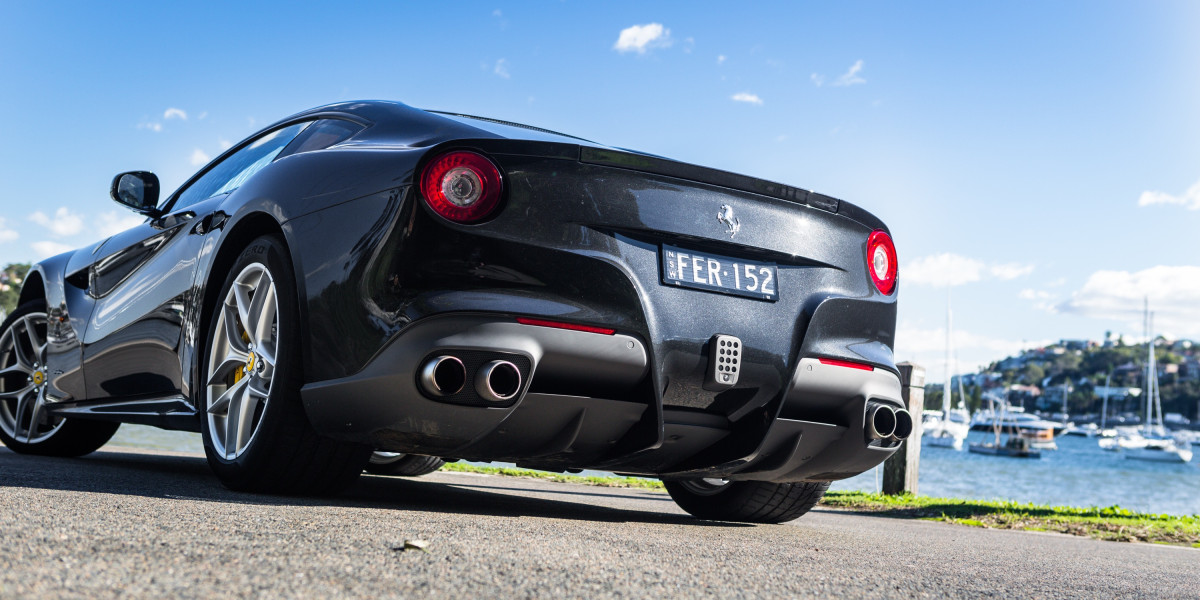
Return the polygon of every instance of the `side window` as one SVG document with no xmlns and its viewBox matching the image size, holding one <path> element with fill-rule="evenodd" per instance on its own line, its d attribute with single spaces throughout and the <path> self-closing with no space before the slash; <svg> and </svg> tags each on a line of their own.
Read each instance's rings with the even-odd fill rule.
<svg viewBox="0 0 1200 600">
<path fill-rule="evenodd" d="M 363 125 L 339 119 L 324 119 L 316 122 L 301 133 L 280 153 L 280 157 L 327 148 L 346 140 L 363 129 Z"/>
<path fill-rule="evenodd" d="M 269 164 L 313 122 L 304 122 L 269 132 L 221 161 L 177 195 L 171 210 L 177 210 L 214 196 L 235 190 L 253 175 Z"/>
</svg>

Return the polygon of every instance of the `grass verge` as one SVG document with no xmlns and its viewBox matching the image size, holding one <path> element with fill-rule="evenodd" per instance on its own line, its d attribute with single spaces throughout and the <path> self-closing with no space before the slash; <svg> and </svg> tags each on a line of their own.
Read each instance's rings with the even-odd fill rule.
<svg viewBox="0 0 1200 600">
<path fill-rule="evenodd" d="M 873 493 L 846 491 L 834 491 L 826 494 L 821 504 L 829 507 L 896 518 L 935 520 L 976 527 L 1058 532 L 1114 541 L 1161 543 L 1200 548 L 1200 515 L 1182 516 L 1136 513 L 1119 507 L 1095 508 L 1058 507 L 1003 501 L 981 501 L 907 495 L 889 496 Z M 609 487 L 664 490 L 660 481 L 634 477 L 596 477 L 554 473 L 525 469 L 450 463 L 441 468 L 446 471 L 476 473 Z"/>
<path fill-rule="evenodd" d="M 662 483 L 656 480 L 633 477 L 598 477 L 556 473 L 516 468 L 481 466 L 458 463 L 448 463 L 440 469 L 446 471 L 474 473 L 529 478 L 550 481 L 608 487 L 632 488 L 656 490 L 664 490 Z"/>
<path fill-rule="evenodd" d="M 1138 513 L 1115 506 L 1104 508 L 1082 508 L 1026 504 L 1010 501 L 983 501 L 927 497 L 908 494 L 894 496 L 872 493 L 843 491 L 827 493 L 822 503 L 828 506 L 895 517 L 942 521 L 977 527 L 1059 532 L 1113 541 L 1146 542 L 1200 547 L 1200 516 L 1184 516 Z"/>
</svg>

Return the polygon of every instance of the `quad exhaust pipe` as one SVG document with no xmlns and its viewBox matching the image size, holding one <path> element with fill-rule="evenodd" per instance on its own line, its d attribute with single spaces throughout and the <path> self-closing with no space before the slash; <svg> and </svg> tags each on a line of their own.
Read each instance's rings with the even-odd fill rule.
<svg viewBox="0 0 1200 600">
<path fill-rule="evenodd" d="M 493 360 L 481 367 L 475 376 L 475 390 L 485 400 L 498 403 L 510 400 L 521 390 L 521 375 L 519 370 L 513 363 L 502 360 Z"/>
<path fill-rule="evenodd" d="M 429 397 L 442 398 L 459 394 L 465 387 L 468 380 L 468 374 L 465 366 L 461 359 L 450 355 L 441 355 L 430 358 L 422 365 L 418 379 L 421 388 Z M 503 360 L 493 360 L 483 365 L 474 375 L 474 391 L 484 400 L 491 403 L 501 403 L 513 399 L 521 389 L 522 376 L 519 368 L 511 362 Z"/>
<path fill-rule="evenodd" d="M 465 385 L 466 379 L 466 369 L 461 360 L 452 356 L 444 355 L 429 359 L 421 369 L 419 380 L 421 386 L 426 393 L 433 397 L 442 397 L 449 396 L 459 393 Z"/>
<path fill-rule="evenodd" d="M 864 427 L 868 440 L 877 440 L 898 441 L 906 439 L 912 434 L 914 423 L 911 415 L 907 410 L 895 408 L 889 404 L 877 402 L 868 402 L 866 411 Z"/>
</svg>

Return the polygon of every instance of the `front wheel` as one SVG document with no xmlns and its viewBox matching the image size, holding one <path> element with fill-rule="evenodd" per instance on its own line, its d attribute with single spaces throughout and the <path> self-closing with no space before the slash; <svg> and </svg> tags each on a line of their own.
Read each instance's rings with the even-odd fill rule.
<svg viewBox="0 0 1200 600">
<path fill-rule="evenodd" d="M 687 512 L 699 518 L 709 520 L 762 523 L 780 523 L 796 519 L 804 515 L 818 503 L 831 484 L 824 482 L 775 483 L 748 481 L 729 481 L 721 479 L 695 479 L 676 481 L 664 481 L 664 485 L 674 501 Z"/>
<path fill-rule="evenodd" d="M 295 283 L 284 246 L 275 237 L 263 236 L 250 243 L 231 268 L 210 319 L 206 350 L 202 364 L 203 387 L 201 426 L 204 445 L 209 464 L 225 486 L 238 491 L 295 494 L 326 494 L 338 492 L 356 479 L 371 453 L 370 446 L 341 442 L 321 436 L 311 427 L 300 400 L 301 368 L 299 321 Z"/>
<path fill-rule="evenodd" d="M 118 429 L 120 423 L 63 418 L 53 415 L 46 406 L 46 394 L 51 384 L 45 359 L 48 345 L 47 317 L 43 301 L 33 301 L 18 307 L 0 326 L 0 441 L 14 452 L 50 456 L 81 456 L 92 452 L 104 445 Z"/>
</svg>

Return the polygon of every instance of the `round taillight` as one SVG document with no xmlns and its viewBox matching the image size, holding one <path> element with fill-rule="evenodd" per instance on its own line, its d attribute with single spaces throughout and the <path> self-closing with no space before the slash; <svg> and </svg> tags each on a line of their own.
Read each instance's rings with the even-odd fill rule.
<svg viewBox="0 0 1200 600">
<path fill-rule="evenodd" d="M 881 230 L 876 230 L 870 235 L 867 246 L 867 266 L 872 280 L 877 289 L 885 295 L 889 295 L 895 290 L 898 270 L 897 258 L 894 244 L 889 234 Z"/>
<path fill-rule="evenodd" d="M 500 202 L 502 181 L 499 170 L 489 159 L 477 153 L 466 151 L 453 151 L 436 158 L 425 167 L 420 180 L 421 191 L 429 207 L 440 216 L 454 222 L 466 224 L 479 222 L 491 215 Z"/>
</svg>

